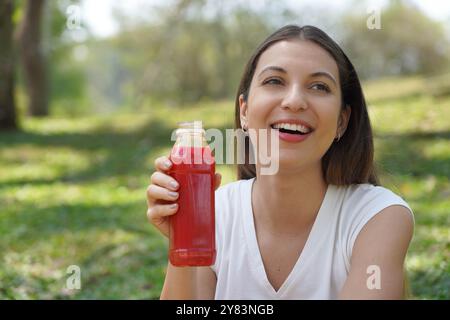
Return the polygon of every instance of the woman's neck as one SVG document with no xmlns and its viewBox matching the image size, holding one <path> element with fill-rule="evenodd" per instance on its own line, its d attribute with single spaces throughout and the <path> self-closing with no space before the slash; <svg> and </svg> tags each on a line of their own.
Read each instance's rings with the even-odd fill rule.
<svg viewBox="0 0 450 320">
<path fill-rule="evenodd" d="M 323 178 L 321 164 L 319 163 L 315 165 L 298 171 L 281 170 L 275 175 L 262 175 L 258 174 L 253 186 L 252 199 L 255 217 L 267 228 L 276 234 L 295 235 L 300 230 L 310 228 L 314 222 L 322 203 L 328 187 Z"/>
</svg>

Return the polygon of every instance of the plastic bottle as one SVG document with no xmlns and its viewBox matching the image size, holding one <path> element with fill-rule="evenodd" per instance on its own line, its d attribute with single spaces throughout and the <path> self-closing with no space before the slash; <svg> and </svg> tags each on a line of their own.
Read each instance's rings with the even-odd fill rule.
<svg viewBox="0 0 450 320">
<path fill-rule="evenodd" d="M 201 121 L 179 123 L 179 128 L 176 132 L 177 139 L 172 149 L 170 157 L 173 165 L 169 173 L 179 184 L 178 212 L 170 217 L 169 258 L 172 265 L 177 266 L 209 266 L 214 264 L 216 256 L 215 241 L 215 205 L 214 200 L 215 162 L 210 149 L 207 143 Z"/>
</svg>

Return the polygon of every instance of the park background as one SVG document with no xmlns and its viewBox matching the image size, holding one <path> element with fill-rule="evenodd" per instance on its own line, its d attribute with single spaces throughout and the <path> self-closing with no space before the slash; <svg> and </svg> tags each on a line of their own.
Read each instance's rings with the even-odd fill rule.
<svg viewBox="0 0 450 320">
<path fill-rule="evenodd" d="M 331 5 L 324 1 L 173 0 L 169 1 L 49 0 L 0 0 L 0 299 L 153 299 L 159 297 L 167 261 L 167 242 L 146 221 L 146 190 L 156 157 L 168 153 L 172 145 L 170 137 L 178 121 L 202 119 L 206 128 L 232 128 L 235 93 L 245 64 L 257 44 L 273 31 L 287 23 L 316 25 L 331 35 L 344 49 L 361 77 L 375 134 L 375 157 L 383 185 L 402 196 L 414 210 L 416 222 L 415 234 L 406 262 L 412 299 L 450 299 L 450 4 L 445 1 L 336 1 Z M 81 286 L 79 290 L 66 287 L 72 264 L 81 270 Z M 217 169 L 223 176 L 223 184 L 236 180 L 234 167 L 220 164 Z"/>
</svg>

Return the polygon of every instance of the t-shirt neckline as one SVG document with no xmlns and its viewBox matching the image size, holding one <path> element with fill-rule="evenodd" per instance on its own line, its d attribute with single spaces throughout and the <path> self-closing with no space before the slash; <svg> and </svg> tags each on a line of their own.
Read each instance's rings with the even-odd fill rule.
<svg viewBox="0 0 450 320">
<path fill-rule="evenodd" d="M 257 241 L 255 225 L 252 203 L 252 189 L 255 178 L 247 180 L 246 188 L 242 193 L 244 208 L 242 216 L 244 225 L 244 231 L 246 239 L 246 243 L 249 251 L 248 257 L 250 261 L 252 268 L 256 276 L 260 280 L 271 295 L 275 297 L 279 297 L 283 295 L 289 287 L 302 272 L 309 256 L 313 253 L 312 246 L 318 244 L 323 235 L 320 233 L 324 231 L 323 227 L 326 219 L 327 212 L 330 212 L 329 204 L 331 201 L 332 185 L 328 185 L 326 192 L 317 215 L 302 251 L 289 274 L 278 290 L 275 290 L 269 281 L 265 270 L 260 250 Z"/>
</svg>

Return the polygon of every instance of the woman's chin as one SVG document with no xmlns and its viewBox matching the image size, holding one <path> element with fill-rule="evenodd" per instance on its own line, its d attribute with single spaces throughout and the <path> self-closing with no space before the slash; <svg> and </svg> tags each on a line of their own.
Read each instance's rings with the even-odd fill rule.
<svg viewBox="0 0 450 320">
<path fill-rule="evenodd" d="M 288 170 L 300 168 L 305 166 L 307 163 L 306 159 L 302 159 L 301 157 L 284 156 L 280 155 L 279 160 L 279 166 L 280 170 Z"/>
<path fill-rule="evenodd" d="M 265 164 L 260 167 L 269 167 L 273 168 L 277 167 L 276 173 L 281 172 L 297 172 L 302 170 L 306 167 L 314 166 L 318 164 L 320 165 L 320 159 L 315 161 L 311 157 L 307 157 L 304 152 L 299 153 L 299 150 L 280 150 L 281 152 L 276 156 L 265 156 L 265 161 L 260 162 Z"/>
</svg>

